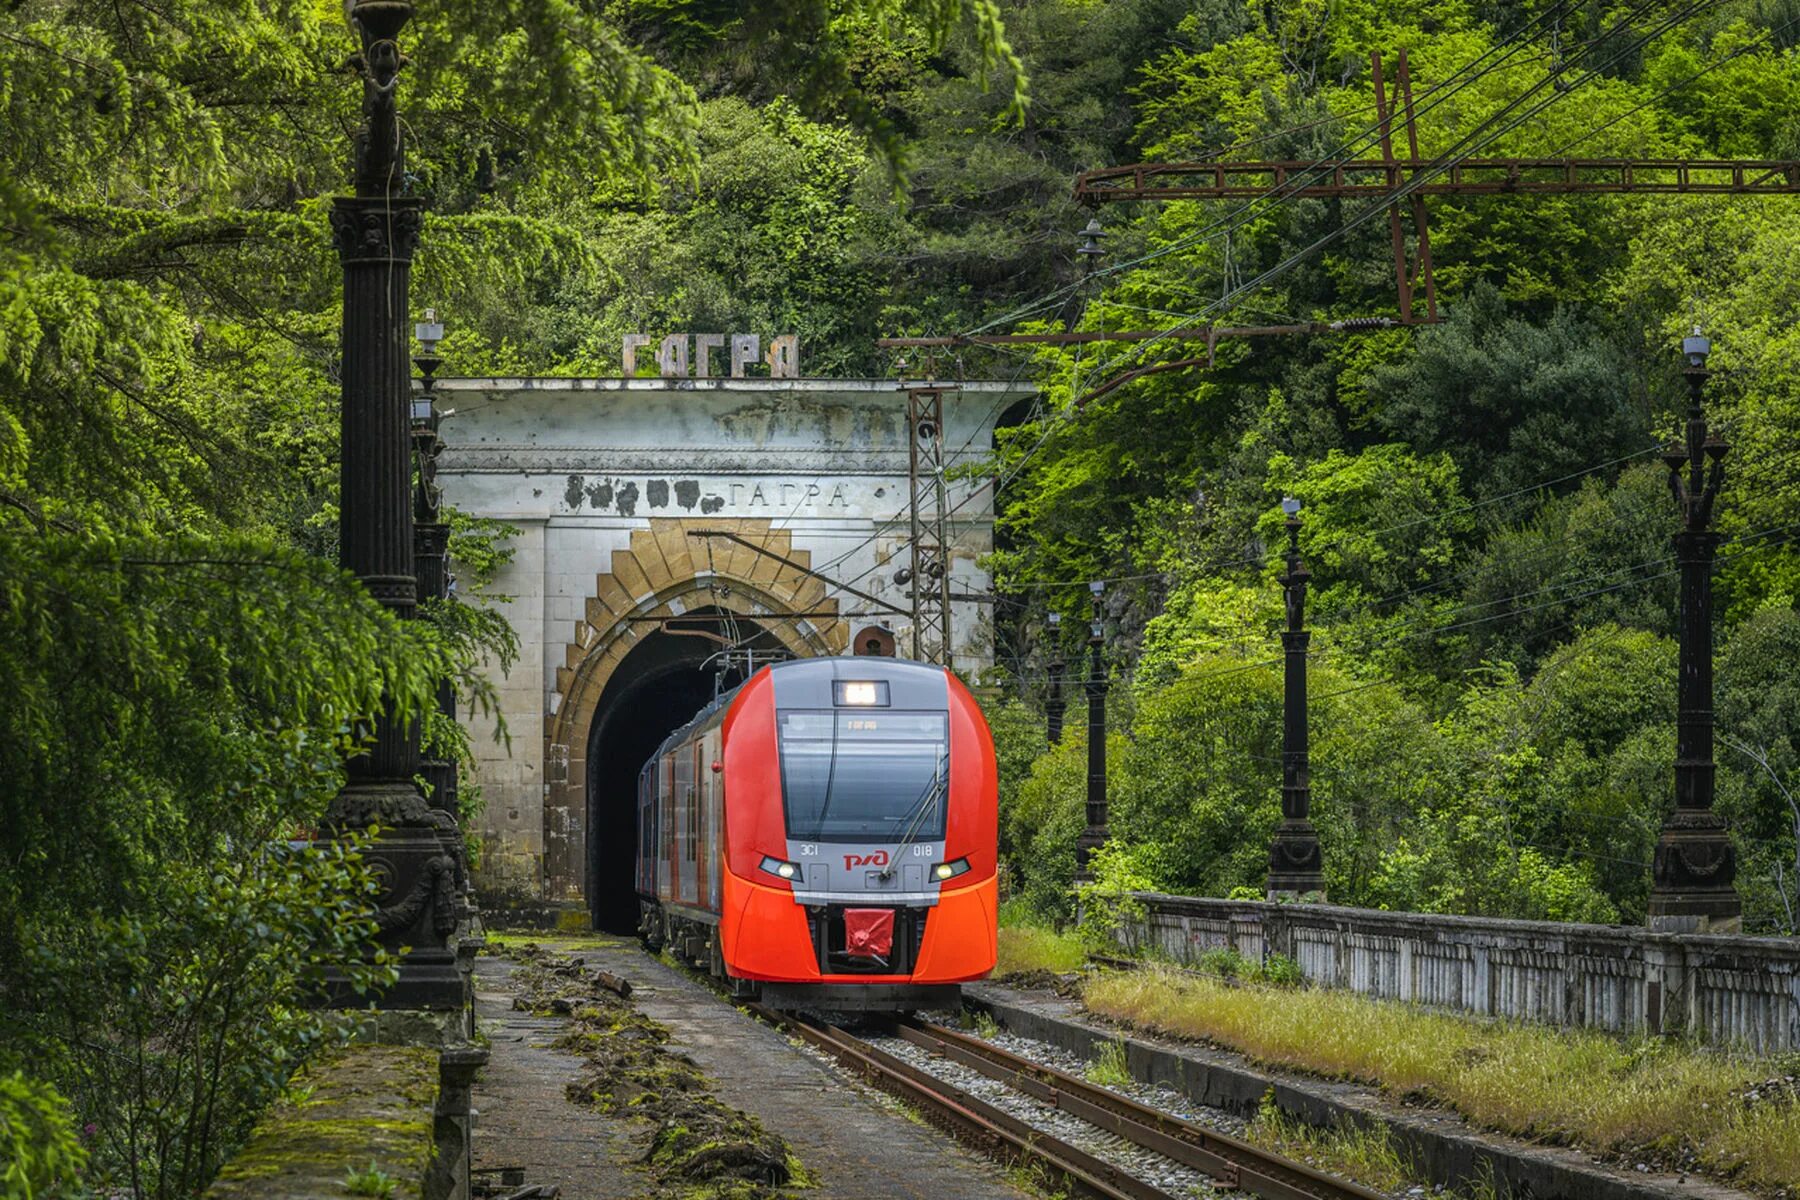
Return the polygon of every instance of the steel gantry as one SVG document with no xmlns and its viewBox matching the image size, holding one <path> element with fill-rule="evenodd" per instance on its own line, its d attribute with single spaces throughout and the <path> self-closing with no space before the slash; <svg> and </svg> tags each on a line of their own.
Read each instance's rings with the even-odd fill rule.
<svg viewBox="0 0 1800 1200">
<path fill-rule="evenodd" d="M 944 396 L 951 389 L 940 386 L 911 386 L 906 388 L 909 465 L 910 565 L 902 570 L 898 582 L 908 586 L 911 604 L 913 658 L 953 667 L 951 586 L 954 549 L 948 532 L 948 505 L 944 440 Z"/>
<path fill-rule="evenodd" d="M 1077 176 L 1073 197 L 1084 206 L 1131 200 L 1198 200 L 1387 199 L 1401 321 L 1408 324 L 1438 320 L 1426 200 L 1430 196 L 1660 195 L 1800 195 L 1800 161 L 1699 159 L 1478 158 L 1459 155 L 1440 159 L 1421 158 L 1407 52 L 1399 51 L 1391 94 L 1386 81 L 1380 52 L 1371 53 L 1371 67 L 1380 158 L 1311 162 L 1295 160 L 1144 163 L 1086 171 Z M 1405 136 L 1407 155 L 1403 160 L 1395 151 L 1396 123 Z M 1410 210 L 1413 237 L 1409 248 L 1401 205 Z M 1416 299 L 1423 292 L 1424 316 L 1418 315 Z"/>
</svg>

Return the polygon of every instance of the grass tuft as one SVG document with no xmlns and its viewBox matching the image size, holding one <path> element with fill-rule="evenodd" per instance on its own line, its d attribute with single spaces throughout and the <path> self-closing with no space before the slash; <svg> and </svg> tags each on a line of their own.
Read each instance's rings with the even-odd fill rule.
<svg viewBox="0 0 1800 1200">
<path fill-rule="evenodd" d="M 1330 990 L 1294 990 L 1210 979 L 1154 969 L 1103 975 L 1089 982 L 1083 996 L 1089 1010 L 1139 1026 L 1217 1043 L 1267 1065 L 1374 1084 L 1398 1095 L 1419 1097 L 1452 1107 L 1479 1125 L 1507 1133 L 1609 1153 L 1646 1155 L 1672 1164 L 1690 1156 L 1706 1171 L 1755 1187 L 1790 1187 L 1800 1176 L 1800 1103 L 1748 1097 L 1750 1086 L 1775 1074 L 1767 1061 L 1655 1039 L 1621 1039 L 1597 1032 L 1476 1021 Z"/>
<path fill-rule="evenodd" d="M 1111 1040 L 1102 1044 L 1098 1056 L 1085 1068 L 1085 1076 L 1090 1082 L 1107 1087 L 1124 1087 L 1134 1082 L 1127 1065 L 1126 1050 L 1122 1041 Z"/>
<path fill-rule="evenodd" d="M 1086 952 L 1079 938 L 1073 933 L 1063 933 L 1041 925 L 1013 925 L 1001 927 L 998 932 L 998 960 L 995 972 L 996 977 L 1035 971 L 1044 971 L 1054 974 L 1065 974 L 1081 970 L 1086 961 Z"/>
<path fill-rule="evenodd" d="M 1388 1127 L 1347 1123 L 1320 1129 L 1279 1110 L 1272 1093 L 1265 1095 L 1257 1115 L 1246 1131 L 1246 1140 L 1271 1151 L 1347 1177 L 1379 1191 L 1398 1192 L 1420 1181 L 1419 1175 L 1395 1145 Z"/>
</svg>

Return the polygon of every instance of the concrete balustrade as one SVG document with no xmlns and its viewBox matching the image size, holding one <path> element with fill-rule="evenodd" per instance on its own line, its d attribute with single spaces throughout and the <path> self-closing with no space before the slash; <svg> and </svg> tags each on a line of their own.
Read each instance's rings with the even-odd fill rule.
<svg viewBox="0 0 1800 1200">
<path fill-rule="evenodd" d="M 1377 911 L 1324 905 L 1283 904 L 1138 893 L 1147 918 L 1122 931 L 1134 943 L 1190 965 L 1209 949 L 1228 948 L 1255 962 L 1275 953 L 1293 959 L 1310 983 L 1478 1015 L 1615 1031 L 1677 1034 L 1714 1044 L 1738 1044 L 1766 1054 L 1800 1049 L 1800 939 L 1654 933 L 1635 928 Z"/>
</svg>

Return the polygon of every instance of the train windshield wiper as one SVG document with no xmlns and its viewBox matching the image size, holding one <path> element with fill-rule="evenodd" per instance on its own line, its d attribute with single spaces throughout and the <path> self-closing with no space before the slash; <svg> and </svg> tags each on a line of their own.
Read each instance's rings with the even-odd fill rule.
<svg viewBox="0 0 1800 1200">
<path fill-rule="evenodd" d="M 935 771 L 924 791 L 909 811 L 909 821 L 889 865 L 880 871 L 878 877 L 884 881 L 891 877 L 905 850 L 913 841 L 918 832 L 922 829 L 925 818 L 935 803 L 938 795 L 947 781 L 947 770 Z M 944 760 L 939 758 L 940 769 L 944 766 Z"/>
</svg>

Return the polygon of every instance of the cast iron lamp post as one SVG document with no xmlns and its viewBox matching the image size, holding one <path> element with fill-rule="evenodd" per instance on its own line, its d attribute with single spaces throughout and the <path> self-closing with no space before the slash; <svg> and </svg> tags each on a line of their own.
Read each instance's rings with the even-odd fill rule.
<svg viewBox="0 0 1800 1200">
<path fill-rule="evenodd" d="M 1060 642 L 1061 613 L 1051 612 L 1047 616 L 1048 632 L 1051 656 L 1047 665 L 1049 677 L 1046 703 L 1047 739 L 1051 746 L 1057 745 L 1061 738 L 1065 708 L 1063 692 L 1063 678 L 1066 667 Z"/>
<path fill-rule="evenodd" d="M 1286 557 L 1287 573 L 1279 580 L 1284 587 L 1287 627 L 1282 633 L 1285 660 L 1284 693 L 1282 819 L 1271 844 L 1266 890 L 1269 899 L 1325 898 L 1321 849 L 1310 815 L 1310 781 L 1307 694 L 1307 657 L 1310 635 L 1304 626 L 1305 595 L 1310 576 L 1302 560 L 1299 547 L 1301 501 L 1288 497 L 1282 501 L 1289 544 Z"/>
<path fill-rule="evenodd" d="M 329 217 L 344 273 L 341 380 L 340 552 L 342 565 L 355 574 L 376 600 L 402 619 L 414 617 L 417 600 L 408 420 L 410 385 L 407 330 L 410 266 L 422 223 L 423 201 L 401 194 L 405 162 L 395 93 L 403 59 L 397 40 L 414 7 L 401 0 L 356 0 L 349 14 L 362 48 L 353 62 L 363 82 L 362 127 L 356 137 L 354 160 L 355 195 L 335 198 Z M 417 724 L 400 722 L 389 707 L 371 723 L 368 752 L 349 761 L 347 785 L 332 802 L 321 825 L 328 836 L 381 826 L 366 859 L 380 883 L 376 915 L 381 944 L 392 953 L 409 948 L 399 961 L 399 981 L 380 998 L 390 1008 L 454 1010 L 463 1006 L 462 980 L 447 939 L 456 926 L 456 871 L 417 783 L 419 740 Z M 327 977 L 328 1003 L 362 1004 L 341 977 Z"/>
<path fill-rule="evenodd" d="M 437 462 L 444 446 L 439 430 L 443 412 L 436 406 L 435 376 L 443 361 L 435 351 L 443 336 L 443 326 L 431 308 L 413 330 L 421 351 L 413 359 L 422 380 L 412 399 L 411 432 L 415 475 L 413 492 L 414 552 L 419 601 L 443 601 L 453 592 L 447 557 L 448 526 L 441 518 L 441 488 L 436 484 Z M 458 823 L 458 774 L 455 762 L 434 756 L 421 758 L 419 774 L 429 788 L 429 803 L 446 849 L 456 861 L 458 894 L 467 894 L 469 886 L 466 856 Z M 454 722 L 456 711 L 455 685 L 447 678 L 439 681 L 436 706 L 443 717 Z"/>
<path fill-rule="evenodd" d="M 435 352 L 443 336 L 443 325 L 436 320 L 435 310 L 427 309 L 413 332 L 421 350 L 413 359 L 420 372 L 420 387 L 411 400 L 411 433 L 415 474 L 413 493 L 414 553 L 419 601 L 442 600 L 448 593 L 446 553 L 448 528 L 441 520 L 441 490 L 436 484 L 437 461 L 443 446 L 439 431 L 441 415 L 436 405 L 435 376 L 443 361 Z M 430 788 L 430 806 L 455 815 L 455 776 L 453 764 L 437 758 L 422 759 L 419 772 Z M 439 711 L 454 716 L 454 694 L 446 680 L 439 688 Z"/>
<path fill-rule="evenodd" d="M 1725 820 L 1714 811 L 1715 765 L 1713 757 L 1712 602 L 1711 573 L 1720 536 L 1709 527 L 1723 477 L 1723 461 L 1730 447 L 1722 439 L 1709 435 L 1702 405 L 1711 343 L 1697 330 L 1682 343 L 1689 394 L 1684 443 L 1672 442 L 1662 454 L 1684 522 L 1673 538 L 1680 575 L 1678 742 L 1675 770 L 1675 809 L 1665 822 L 1655 850 L 1647 922 L 1651 929 L 1667 932 L 1733 932 L 1741 928 L 1741 903 L 1734 886 L 1736 863 Z"/>
<path fill-rule="evenodd" d="M 1108 683 L 1104 641 L 1103 604 L 1104 584 L 1094 581 L 1090 586 L 1093 617 L 1090 626 L 1090 669 L 1085 688 L 1088 711 L 1088 761 L 1086 803 L 1086 828 L 1077 841 L 1077 882 L 1092 880 L 1090 864 L 1093 852 L 1105 844 L 1108 837 L 1106 758 L 1106 700 Z"/>
</svg>

